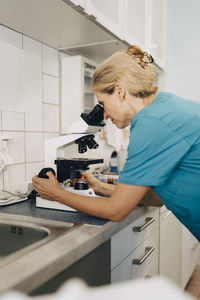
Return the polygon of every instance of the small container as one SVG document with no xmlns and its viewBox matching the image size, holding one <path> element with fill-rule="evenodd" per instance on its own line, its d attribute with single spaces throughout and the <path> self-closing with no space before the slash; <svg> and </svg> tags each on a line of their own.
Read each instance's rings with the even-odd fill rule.
<svg viewBox="0 0 200 300">
<path fill-rule="evenodd" d="M 116 172 L 117 174 L 118 170 L 118 156 L 117 151 L 113 151 L 111 155 L 110 162 L 110 171 L 112 172 Z"/>
</svg>

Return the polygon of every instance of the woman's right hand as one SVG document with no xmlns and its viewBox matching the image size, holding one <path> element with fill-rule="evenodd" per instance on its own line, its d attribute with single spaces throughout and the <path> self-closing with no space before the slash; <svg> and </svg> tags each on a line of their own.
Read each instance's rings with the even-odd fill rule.
<svg viewBox="0 0 200 300">
<path fill-rule="evenodd" d="M 106 196 L 108 197 L 112 195 L 112 193 L 115 188 L 115 186 L 114 185 L 105 183 L 99 180 L 94 176 L 88 172 L 82 172 L 83 175 L 88 182 L 89 187 L 93 189 L 95 193 L 102 196 Z"/>
<path fill-rule="evenodd" d="M 90 173 L 88 172 L 82 172 L 82 174 L 88 183 L 90 189 L 91 188 L 93 189 L 95 193 L 99 191 L 99 188 L 101 185 L 103 183 Z"/>
</svg>

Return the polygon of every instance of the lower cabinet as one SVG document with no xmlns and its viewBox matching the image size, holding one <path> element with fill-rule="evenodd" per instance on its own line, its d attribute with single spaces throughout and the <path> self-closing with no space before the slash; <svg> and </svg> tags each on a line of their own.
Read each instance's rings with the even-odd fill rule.
<svg viewBox="0 0 200 300">
<path fill-rule="evenodd" d="M 188 282 L 194 270 L 196 265 L 199 264 L 200 260 L 200 244 L 194 236 L 183 226 L 182 227 L 182 262 L 181 283 L 181 287 L 184 288 Z"/>
<path fill-rule="evenodd" d="M 200 244 L 196 239 L 178 220 L 173 214 L 164 207 L 160 209 L 160 247 L 159 274 L 168 278 L 183 289 L 184 289 L 190 278 L 196 266 L 199 262 L 200 256 Z"/>
<path fill-rule="evenodd" d="M 158 269 L 159 261 L 157 255 L 155 258 L 151 260 L 151 262 L 147 265 L 145 269 L 138 277 L 139 278 L 147 278 L 145 279 L 151 278 L 158 275 Z"/>
<path fill-rule="evenodd" d="M 158 230 L 157 230 L 139 246 L 125 259 L 114 269 L 111 272 L 111 283 L 118 282 L 133 279 L 134 279 L 145 276 L 145 274 L 150 276 L 157 275 L 158 273 Z M 151 270 L 155 270 L 149 274 L 148 275 L 148 270 Z M 148 265 L 151 263 L 151 266 Z"/>
<path fill-rule="evenodd" d="M 181 245 L 181 223 L 177 219 L 172 213 L 165 209 L 161 212 L 160 219 L 160 257 L 159 270 L 159 274 L 168 278 L 176 284 L 180 286 L 181 284 L 181 250 L 182 252 Z"/>
<path fill-rule="evenodd" d="M 141 277 L 146 277 L 146 278 L 158 275 L 158 265 L 159 243 L 159 208 L 147 208 L 147 212 L 131 224 L 122 230 L 112 237 L 111 242 L 111 283 L 114 283 L 134 279 Z"/>
<path fill-rule="evenodd" d="M 72 265 L 36 289 L 29 294 L 32 296 L 52 293 L 56 291 L 65 281 L 74 277 L 83 279 L 89 286 L 98 286 L 108 284 L 110 283 L 110 240 L 108 240 Z"/>
</svg>

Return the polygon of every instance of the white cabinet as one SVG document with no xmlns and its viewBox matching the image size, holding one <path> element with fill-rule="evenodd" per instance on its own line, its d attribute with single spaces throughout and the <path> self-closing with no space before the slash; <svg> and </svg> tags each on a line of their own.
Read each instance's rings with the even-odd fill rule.
<svg viewBox="0 0 200 300">
<path fill-rule="evenodd" d="M 149 31 L 147 35 L 147 48 L 148 50 L 154 58 L 156 62 L 160 67 L 164 68 L 165 66 L 165 50 L 166 28 L 166 0 L 150 0 L 148 5 L 149 5 L 148 21 L 149 23 L 148 28 Z"/>
<path fill-rule="evenodd" d="M 200 257 L 200 245 L 196 238 L 183 226 L 182 227 L 182 266 L 181 283 L 181 287 L 184 289 L 193 272 L 195 268 L 196 264 L 198 264 Z"/>
<path fill-rule="evenodd" d="M 161 208 L 160 223 L 160 249 L 159 270 L 159 274 L 167 277 L 178 285 L 183 289 L 184 289 L 190 278 L 200 257 L 200 249 L 199 242 L 195 238 L 178 220 L 173 214 L 166 209 Z"/>
<path fill-rule="evenodd" d="M 169 278 L 169 279 L 173 281 L 180 286 L 181 280 L 181 223 L 177 220 L 173 214 L 166 209 L 164 210 L 162 207 L 162 212 L 160 218 L 160 257 L 159 270 L 159 274 Z"/>
<path fill-rule="evenodd" d="M 146 19 L 147 15 L 146 4 L 146 0 L 125 0 L 124 3 L 124 40 L 128 42 L 128 43 L 132 45 L 134 44 L 139 46 L 143 49 L 147 48 L 146 47 Z"/>
<path fill-rule="evenodd" d="M 143 274 L 151 273 L 151 275 L 158 275 L 158 240 L 159 232 L 158 234 L 159 220 L 159 212 L 158 208 L 152 208 L 148 207 L 145 214 L 144 214 L 132 223 L 113 236 L 111 240 L 111 282 L 113 283 L 140 277 L 141 276 L 146 276 Z M 145 268 L 149 267 L 150 268 L 149 271 Z M 150 267 L 150 263 L 152 263 Z"/>
<path fill-rule="evenodd" d="M 86 6 L 85 11 L 89 16 L 93 16 L 98 24 L 102 25 L 112 33 L 116 35 L 120 39 L 131 45 L 135 44 L 139 46 L 144 50 L 148 51 L 154 58 L 156 64 L 162 68 L 164 68 L 165 27 L 166 17 L 165 19 L 166 11 L 166 0 L 122 0 L 86 0 Z"/>
<path fill-rule="evenodd" d="M 91 91 L 92 77 L 96 67 L 96 64 L 93 62 L 80 56 L 73 56 L 69 57 L 62 57 L 61 60 L 61 134 L 67 134 L 69 125 L 78 120 L 82 112 L 88 112 L 94 107 L 95 103 L 95 94 Z"/>
<path fill-rule="evenodd" d="M 158 275 L 158 238 L 159 234 L 158 233 L 158 229 L 153 233 L 140 245 L 123 260 L 117 267 L 112 270 L 111 275 L 111 282 L 114 283 L 138 278 L 144 275 L 141 275 L 149 272 L 146 269 L 151 261 L 153 265 L 153 266 L 150 267 L 157 270 L 156 271 L 154 275 Z"/>
<path fill-rule="evenodd" d="M 89 16 L 92 15 L 97 21 L 98 22 L 118 37 L 122 39 L 123 39 L 123 1 L 121 0 L 90 0 L 86 0 L 86 12 Z"/>
<path fill-rule="evenodd" d="M 86 0 L 70 0 L 70 2 L 77 6 L 79 6 L 83 8 L 84 9 L 86 4 L 86 2 L 85 4 Z M 63 0 L 66 2 L 68 1 Z"/>
</svg>

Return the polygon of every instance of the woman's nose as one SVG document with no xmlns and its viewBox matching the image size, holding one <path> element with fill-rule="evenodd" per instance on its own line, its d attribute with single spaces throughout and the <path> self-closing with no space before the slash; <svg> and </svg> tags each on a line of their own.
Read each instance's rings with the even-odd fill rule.
<svg viewBox="0 0 200 300">
<path fill-rule="evenodd" d="M 104 110 L 104 118 L 106 121 L 109 117 L 109 116 Z"/>
</svg>

